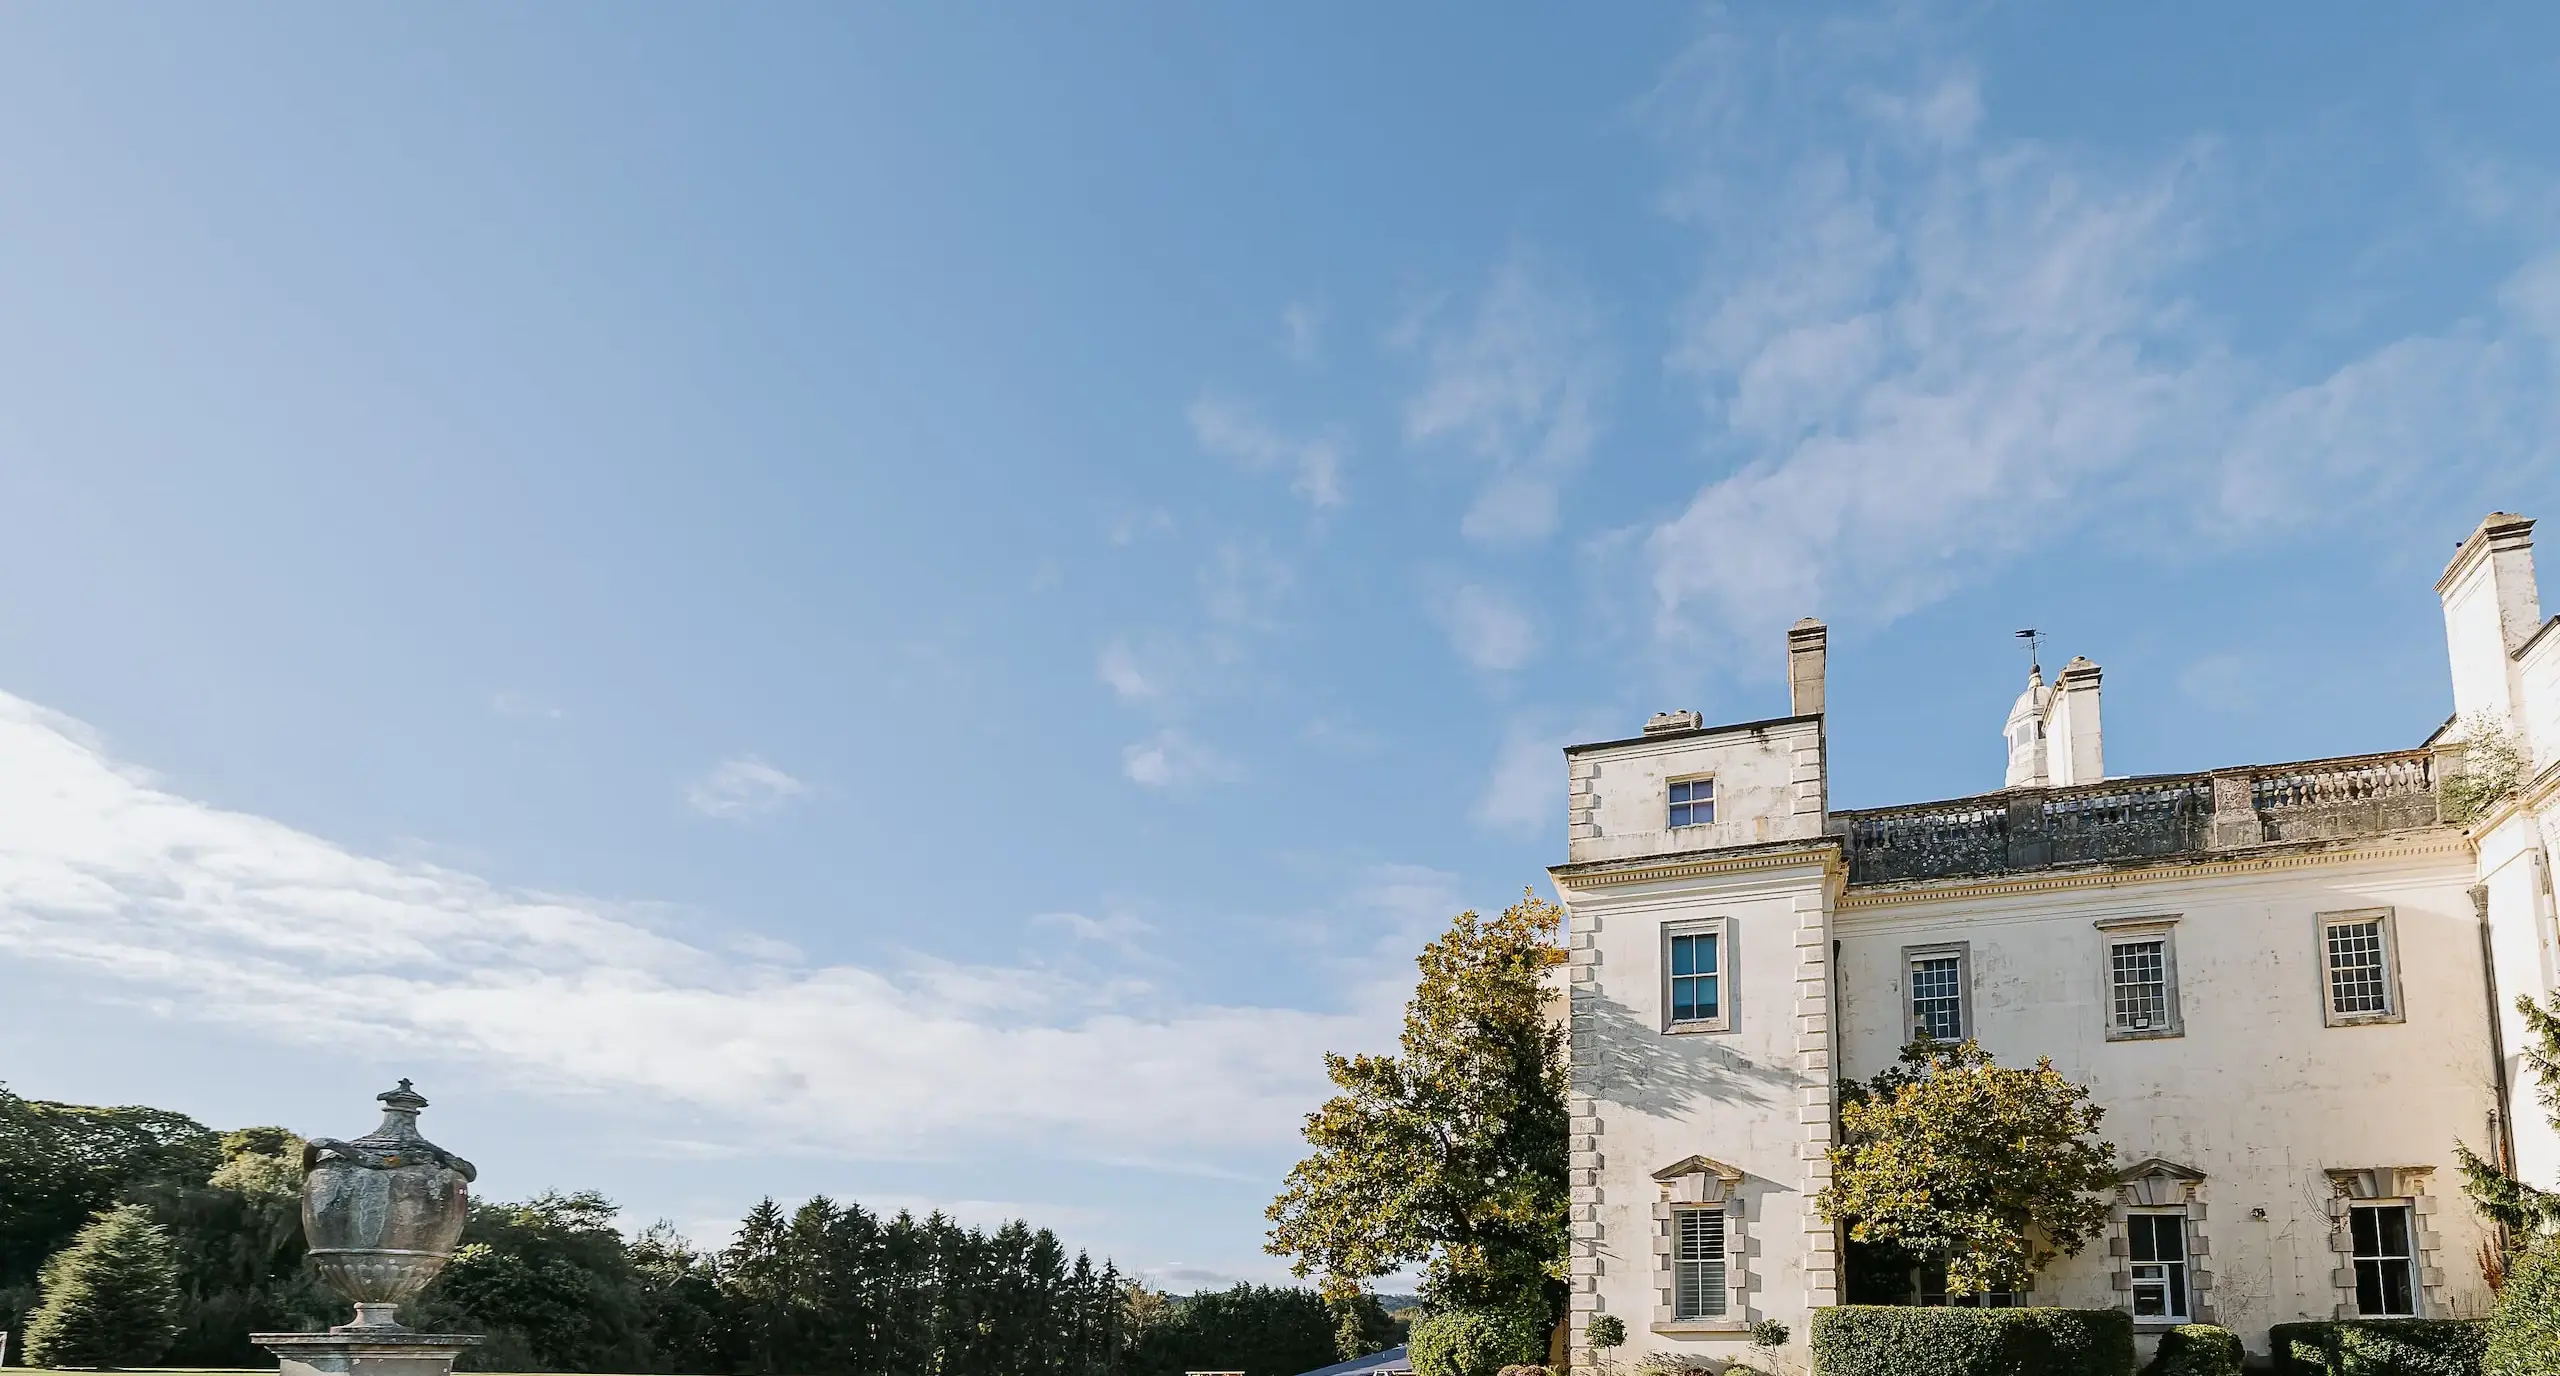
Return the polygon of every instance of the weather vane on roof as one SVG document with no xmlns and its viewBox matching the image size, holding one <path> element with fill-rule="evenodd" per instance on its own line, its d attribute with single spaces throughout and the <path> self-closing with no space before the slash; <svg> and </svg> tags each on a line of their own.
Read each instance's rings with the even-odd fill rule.
<svg viewBox="0 0 2560 1376">
<path fill-rule="evenodd" d="M 2026 642 L 2030 651 L 2031 673 L 2040 678 L 2041 673 L 2039 648 L 2040 642 L 2040 632 L 2035 628 L 2031 627 L 2015 631 L 2015 637 Z"/>
</svg>

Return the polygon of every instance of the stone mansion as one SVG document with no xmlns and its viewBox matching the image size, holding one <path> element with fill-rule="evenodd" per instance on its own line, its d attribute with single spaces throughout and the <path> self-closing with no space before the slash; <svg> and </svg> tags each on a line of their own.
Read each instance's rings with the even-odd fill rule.
<svg viewBox="0 0 2560 1376">
<path fill-rule="evenodd" d="M 1615 1314 L 1629 1333 L 1620 1360 L 1665 1350 L 1720 1360 L 1743 1354 L 1753 1320 L 1784 1321 L 1800 1366 L 1812 1312 L 1843 1297 L 1842 1239 L 1813 1204 L 1828 1178 L 1840 1082 L 1884 1069 L 1915 1033 L 1977 1038 L 2006 1065 L 2046 1056 L 2102 1104 L 2122 1170 L 2104 1235 L 2043 1272 L 2025 1303 L 2129 1308 L 2141 1333 L 2188 1321 L 2218 1322 L 2264 1353 L 2270 1324 L 2339 1315 L 2479 1315 L 2490 1302 L 2479 1259 L 2490 1234 L 2461 1193 L 2456 1140 L 2544 1188 L 2560 1187 L 2560 1149 L 2520 1058 L 2515 999 L 2560 988 L 2552 867 L 2560 857 L 2560 628 L 2541 619 L 2527 519 L 2493 513 L 2463 542 L 2440 581 L 2456 717 L 2411 747 L 2355 757 L 2112 779 L 2103 769 L 2099 667 L 2075 658 L 2048 684 L 2034 674 L 2006 720 L 2007 787 L 1978 796 L 1849 812 L 1828 807 L 1823 626 L 1808 619 L 1788 633 L 1790 715 L 1725 726 L 1666 712 L 1633 737 L 1568 748 L 1568 861 L 1550 871 L 1568 913 L 1574 1363 L 1590 1362 L 1589 1319 Z M 2525 760 L 2513 793 L 2460 817 L 2438 788 L 2463 770 L 2463 736 L 2500 727 Z"/>
</svg>

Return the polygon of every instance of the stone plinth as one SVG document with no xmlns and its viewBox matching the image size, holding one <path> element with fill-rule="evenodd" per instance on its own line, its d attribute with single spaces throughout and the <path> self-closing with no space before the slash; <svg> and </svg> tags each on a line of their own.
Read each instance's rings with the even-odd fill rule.
<svg viewBox="0 0 2560 1376">
<path fill-rule="evenodd" d="M 482 1342 L 481 1336 L 428 1333 L 393 1328 L 371 1333 L 351 1326 L 327 1333 L 252 1334 L 252 1341 L 278 1355 L 281 1376 L 448 1376 L 461 1350 Z"/>
</svg>

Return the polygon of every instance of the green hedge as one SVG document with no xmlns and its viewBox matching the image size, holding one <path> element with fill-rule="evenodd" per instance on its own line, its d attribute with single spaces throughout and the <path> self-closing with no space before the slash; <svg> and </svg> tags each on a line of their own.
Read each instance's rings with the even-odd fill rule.
<svg viewBox="0 0 2560 1376">
<path fill-rule="evenodd" d="M 1412 1323 L 1407 1344 L 1408 1358 L 1417 1376 L 1494 1376 L 1505 1366 L 1537 1363 L 1546 1355 L 1549 1324 L 1542 1311 L 1526 1306 L 1507 1310 L 1450 1309 L 1426 1314 Z"/>
<path fill-rule="evenodd" d="M 2484 1376 L 2560 1376 L 2560 1237 L 2544 1236 L 2511 1262 L 2489 1326 Z"/>
<path fill-rule="evenodd" d="M 2391 1319 L 2304 1322 L 2275 1325 L 2270 1331 L 2270 1343 L 2277 1376 L 2480 1376 L 2488 1337 L 2485 1324 L 2477 1320 Z"/>
<path fill-rule="evenodd" d="M 2123 1310 L 1929 1308 L 1857 1305 L 1818 1309 L 1813 1316 L 1812 1345 L 1815 1369 L 1824 1376 L 2131 1376 L 2134 1369 L 2132 1317 Z"/>
<path fill-rule="evenodd" d="M 2244 1369 L 2244 1348 L 2238 1336 L 2225 1328 L 2203 1324 L 2181 1325 L 2162 1333 L 2152 1360 L 2144 1369 L 2144 1376 L 2240 1376 Z"/>
</svg>

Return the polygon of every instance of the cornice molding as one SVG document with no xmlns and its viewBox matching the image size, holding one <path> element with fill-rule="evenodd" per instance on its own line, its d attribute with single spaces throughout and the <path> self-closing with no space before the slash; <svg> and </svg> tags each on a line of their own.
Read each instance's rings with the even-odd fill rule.
<svg viewBox="0 0 2560 1376">
<path fill-rule="evenodd" d="M 1654 864 L 1643 860 L 1596 863 L 1626 867 L 1583 871 L 1577 866 L 1553 866 L 1548 873 L 1559 888 L 1587 889 L 1699 877 L 1820 865 L 1827 879 L 1846 874 L 1839 846 L 1827 838 L 1820 842 L 1782 850 L 1721 856 L 1703 853 Z"/>
<path fill-rule="evenodd" d="M 1843 913 L 1936 902 L 2119 887 L 2194 879 L 2277 872 L 2337 864 L 2400 860 L 2471 852 L 2471 838 L 2456 832 L 2420 842 L 2384 846 L 2354 845 L 2202 861 L 2026 874 L 1945 883 L 1924 887 L 1846 891 L 1837 902 L 1837 910 Z"/>
</svg>

